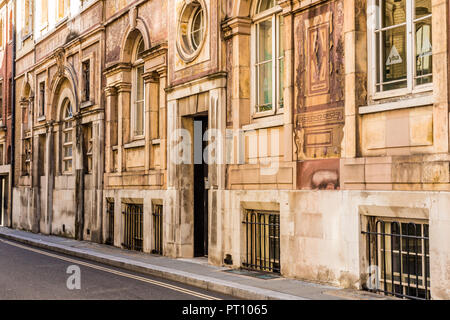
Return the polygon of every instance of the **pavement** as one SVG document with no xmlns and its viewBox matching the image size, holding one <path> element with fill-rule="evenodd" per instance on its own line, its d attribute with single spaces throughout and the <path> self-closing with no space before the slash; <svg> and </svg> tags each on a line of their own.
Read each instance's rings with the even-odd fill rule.
<svg viewBox="0 0 450 320">
<path fill-rule="evenodd" d="M 176 259 L 145 253 L 131 251 L 107 245 L 75 240 L 57 236 L 38 234 L 4 227 L 0 227 L 0 238 L 6 239 L 39 248 L 56 252 L 118 268 L 164 279 L 187 285 L 211 292 L 243 299 L 262 300 L 385 300 L 387 297 L 359 290 L 342 289 L 331 286 L 281 277 L 277 277 L 265 279 L 255 277 L 252 273 L 228 268 L 209 265 L 206 258 L 182 259 Z"/>
</svg>

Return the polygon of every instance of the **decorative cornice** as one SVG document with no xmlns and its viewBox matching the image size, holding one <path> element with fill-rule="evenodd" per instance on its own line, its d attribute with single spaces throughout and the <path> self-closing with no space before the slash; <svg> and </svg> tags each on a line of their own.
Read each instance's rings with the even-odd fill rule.
<svg viewBox="0 0 450 320">
<path fill-rule="evenodd" d="M 251 19 L 248 17 L 234 17 L 224 21 L 222 24 L 222 29 L 225 41 L 232 37 L 239 34 L 242 35 L 250 35 L 251 31 Z"/>
</svg>

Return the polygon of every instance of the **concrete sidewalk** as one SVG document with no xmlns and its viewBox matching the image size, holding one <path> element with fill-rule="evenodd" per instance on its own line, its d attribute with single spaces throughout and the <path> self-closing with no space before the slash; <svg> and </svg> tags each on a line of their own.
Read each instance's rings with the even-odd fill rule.
<svg viewBox="0 0 450 320">
<path fill-rule="evenodd" d="M 342 289 L 318 284 L 279 277 L 267 280 L 239 273 L 228 268 L 211 266 L 205 258 L 187 259 L 175 259 L 125 250 L 111 246 L 83 241 L 78 241 L 61 237 L 38 234 L 23 231 L 0 227 L 0 238 L 12 240 L 37 247 L 101 263 L 112 266 L 176 281 L 197 287 L 245 299 L 317 300 L 342 299 L 373 300 L 387 299 L 386 297 L 362 291 Z"/>
</svg>

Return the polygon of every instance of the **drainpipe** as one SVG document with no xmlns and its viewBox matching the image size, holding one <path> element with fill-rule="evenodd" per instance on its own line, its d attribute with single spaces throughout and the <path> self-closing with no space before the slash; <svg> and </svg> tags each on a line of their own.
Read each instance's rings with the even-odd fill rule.
<svg viewBox="0 0 450 320">
<path fill-rule="evenodd" d="M 13 28 L 12 54 L 12 79 L 11 83 L 12 87 L 11 101 L 12 114 L 11 119 L 11 157 L 10 161 L 11 167 L 10 165 L 11 170 L 10 173 L 11 177 L 10 188 L 10 193 L 8 198 L 11 199 L 9 209 L 10 207 L 9 222 L 9 227 L 12 228 L 13 197 L 14 178 L 15 164 L 15 122 L 16 106 L 15 73 L 16 46 L 16 36 L 15 25 L 16 24 L 12 23 Z M 15 7 L 14 9 L 14 16 L 15 14 Z"/>
</svg>

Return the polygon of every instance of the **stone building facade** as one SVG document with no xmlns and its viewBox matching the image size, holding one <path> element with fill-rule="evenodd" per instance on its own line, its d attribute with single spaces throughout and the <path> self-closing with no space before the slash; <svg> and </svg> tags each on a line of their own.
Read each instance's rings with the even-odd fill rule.
<svg viewBox="0 0 450 320">
<path fill-rule="evenodd" d="M 369 288 L 374 272 L 382 275 L 381 288 L 399 296 L 440 299 L 450 299 L 449 260 L 450 249 L 449 116 L 449 3 L 439 0 L 193 0 L 86 1 L 65 0 L 69 15 L 58 23 L 49 16 L 47 31 L 33 19 L 32 37 L 17 29 L 16 125 L 15 182 L 13 191 L 14 227 L 107 243 L 120 247 L 184 258 L 207 256 L 210 264 L 280 273 L 287 277 L 323 282 L 350 288 Z M 414 288 L 406 285 L 406 278 L 415 278 Z M 44 109 L 40 109 L 40 93 L 44 92 Z M 72 160 L 72 171 L 64 172 L 67 162 Z M 63 153 L 72 145 L 72 159 Z M 85 101 L 87 78 L 90 98 Z M 65 113 L 67 105 L 72 106 L 71 116 Z M 73 132 L 71 140 L 64 140 L 68 132 Z"/>
<path fill-rule="evenodd" d="M 95 241 L 101 241 L 102 219 L 102 195 L 104 164 L 104 111 L 103 107 L 104 93 L 103 62 L 105 41 L 102 15 L 104 2 L 67 0 L 55 1 L 38 0 L 34 1 L 17 1 L 18 9 L 16 35 L 16 124 L 15 182 L 13 192 L 13 226 L 47 234 L 54 234 Z"/>
<path fill-rule="evenodd" d="M 15 1 L 2 1 L 0 4 L 0 225 L 9 226 L 11 222 L 11 213 L 10 209 L 11 197 L 11 170 L 12 156 L 13 108 L 12 98 L 13 58 L 13 27 L 15 11 Z"/>
</svg>

